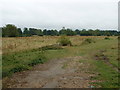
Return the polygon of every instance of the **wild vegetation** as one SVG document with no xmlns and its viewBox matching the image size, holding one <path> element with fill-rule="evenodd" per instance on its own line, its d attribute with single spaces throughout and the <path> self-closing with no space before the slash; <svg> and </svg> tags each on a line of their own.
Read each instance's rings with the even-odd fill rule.
<svg viewBox="0 0 120 90">
<path fill-rule="evenodd" d="M 62 36 L 58 41 L 59 45 L 64 46 L 69 46 L 67 45 L 71 46 L 72 44 L 68 37 L 64 36 Z"/>
<path fill-rule="evenodd" d="M 2 56 L 3 62 L 3 76 L 4 78 L 13 75 L 13 73 L 20 72 L 22 71 L 31 69 L 34 65 L 39 64 L 41 64 L 53 59 L 57 59 L 72 56 L 81 56 L 84 58 L 83 59 L 78 61 L 88 64 L 90 64 L 90 67 L 87 73 L 93 73 L 96 75 L 90 78 L 95 81 L 89 83 L 95 87 L 110 88 L 117 88 L 119 87 L 118 78 L 119 77 L 118 70 L 118 46 L 117 47 L 118 39 L 116 36 L 105 37 L 107 36 L 63 36 L 64 37 L 56 36 L 44 36 L 42 37 L 27 37 L 7 38 L 3 38 L 3 58 Z M 68 66 L 66 63 L 63 67 L 63 69 L 67 67 Z M 66 46 L 67 44 L 67 47 L 63 47 Z M 60 44 L 60 45 L 58 44 L 59 42 Z M 72 47 L 71 45 L 72 43 Z"/>
<path fill-rule="evenodd" d="M 78 67 L 78 70 L 82 70 L 86 73 L 93 74 L 95 75 L 90 77 L 91 82 L 88 83 L 91 84 L 91 87 L 113 88 L 117 88 L 120 86 L 118 81 L 119 75 L 118 60 L 119 62 L 118 53 L 118 38 L 119 32 L 117 31 L 110 31 L 104 30 L 106 31 L 96 30 L 76 30 L 66 29 L 64 28 L 59 31 L 55 30 L 45 30 L 30 28 L 24 28 L 23 32 L 19 27 L 18 29 L 15 25 L 11 25 L 9 24 L 2 28 L 3 33 L 2 36 L 3 36 L 2 41 L 2 68 L 3 82 L 3 86 L 8 87 L 10 85 L 6 86 L 8 83 L 6 82 L 10 80 L 10 79 L 15 73 L 30 70 L 37 64 L 41 65 L 45 63 L 53 60 L 54 61 L 52 63 L 56 62 L 54 60 L 58 60 L 61 59 L 65 60 L 64 58 L 68 59 L 68 58 L 72 57 L 70 61 L 71 62 L 63 63 L 62 69 L 65 69 L 69 67 L 74 67 L 71 65 L 75 65 L 75 67 Z M 79 68 L 79 64 L 83 64 L 83 66 Z M 87 72 L 85 68 L 89 66 L 87 69 Z M 77 57 L 78 61 L 75 60 Z"/>
<path fill-rule="evenodd" d="M 88 30 L 84 29 L 80 30 L 78 29 L 74 30 L 67 28 L 67 30 L 64 26 L 61 30 L 51 30 L 43 29 L 45 30 L 33 28 L 26 28 L 26 27 L 22 30 L 21 28 L 17 28 L 15 25 L 7 24 L 6 26 L 2 27 L 2 36 L 5 37 L 19 37 L 17 36 L 22 37 L 27 37 L 35 35 L 40 36 L 48 35 L 53 36 L 58 36 L 63 35 L 72 36 L 76 35 L 85 36 L 117 36 L 120 32 L 119 32 L 116 30 L 100 30 L 98 29 L 94 30 L 90 29 Z"/>
</svg>

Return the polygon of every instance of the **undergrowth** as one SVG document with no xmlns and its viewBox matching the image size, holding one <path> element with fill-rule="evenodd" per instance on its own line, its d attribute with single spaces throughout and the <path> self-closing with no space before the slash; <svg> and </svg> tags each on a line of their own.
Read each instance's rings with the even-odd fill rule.
<svg viewBox="0 0 120 90">
<path fill-rule="evenodd" d="M 2 74 L 3 77 L 10 76 L 14 73 L 22 71 L 31 69 L 31 67 L 38 64 L 42 64 L 48 60 L 44 54 L 46 50 L 54 50 L 61 49 L 61 47 L 57 45 L 48 45 L 50 46 L 46 46 L 41 48 L 36 49 L 28 50 L 21 52 L 6 54 L 3 55 L 2 60 L 3 69 Z"/>
</svg>

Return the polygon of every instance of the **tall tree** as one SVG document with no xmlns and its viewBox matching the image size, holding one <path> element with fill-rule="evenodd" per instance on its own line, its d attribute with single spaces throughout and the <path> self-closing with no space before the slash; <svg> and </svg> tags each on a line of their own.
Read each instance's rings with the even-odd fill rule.
<svg viewBox="0 0 120 90">
<path fill-rule="evenodd" d="M 40 29 L 37 30 L 37 35 L 39 36 L 43 36 L 43 31 Z"/>
<path fill-rule="evenodd" d="M 20 37 L 22 37 L 22 32 L 21 28 L 18 28 L 19 36 Z"/>
<path fill-rule="evenodd" d="M 47 35 L 47 29 L 44 29 L 43 31 L 43 35 Z"/>
<path fill-rule="evenodd" d="M 76 35 L 80 35 L 80 31 L 77 29 L 76 28 L 75 33 Z"/>
<path fill-rule="evenodd" d="M 11 24 L 7 24 L 6 26 L 2 28 L 3 36 L 8 37 L 15 37 L 19 36 L 19 32 L 16 26 Z"/>
<path fill-rule="evenodd" d="M 23 35 L 27 37 L 27 36 L 31 36 L 30 35 L 28 28 L 25 27 L 23 33 Z"/>
</svg>

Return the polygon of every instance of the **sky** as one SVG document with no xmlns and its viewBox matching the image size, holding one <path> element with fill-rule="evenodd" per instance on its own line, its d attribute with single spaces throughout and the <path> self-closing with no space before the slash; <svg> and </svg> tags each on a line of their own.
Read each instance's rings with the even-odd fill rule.
<svg viewBox="0 0 120 90">
<path fill-rule="evenodd" d="M 20 28 L 29 27 L 45 29 L 60 29 L 63 27 L 74 29 L 91 29 L 114 30 L 118 29 L 118 1 L 120 0 L 0 0 L 0 26 L 4 26 L 7 24 L 13 24 Z"/>
</svg>

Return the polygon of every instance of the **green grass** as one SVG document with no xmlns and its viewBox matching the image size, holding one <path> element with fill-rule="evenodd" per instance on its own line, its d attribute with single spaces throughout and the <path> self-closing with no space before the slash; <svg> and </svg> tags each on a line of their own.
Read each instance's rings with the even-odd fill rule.
<svg viewBox="0 0 120 90">
<path fill-rule="evenodd" d="M 29 50 L 31 51 L 26 51 L 22 52 L 9 54 L 3 55 L 2 60 L 3 70 L 2 75 L 3 73 L 3 77 L 11 75 L 12 73 L 19 72 L 25 70 L 27 70 L 31 68 L 31 66 L 33 66 L 37 64 L 42 63 L 48 60 L 44 57 L 43 52 L 42 52 L 39 50 Z"/>
<path fill-rule="evenodd" d="M 110 60 L 110 62 L 114 67 L 118 67 L 118 48 L 114 48 L 116 49 L 107 49 L 107 53 L 106 51 L 105 54 Z"/>
<path fill-rule="evenodd" d="M 96 80 L 101 80 L 105 81 L 101 83 L 96 82 L 97 85 L 99 86 L 99 85 L 103 88 L 117 88 L 119 87 L 118 80 L 118 72 L 113 69 L 114 67 L 118 68 L 118 50 L 117 46 L 118 40 L 115 38 L 110 38 L 109 40 L 99 39 L 101 40 L 96 40 L 96 43 L 92 43 L 79 46 L 75 47 L 72 47 L 71 50 L 73 51 L 73 55 L 77 55 L 82 56 L 86 59 L 84 61 L 87 63 L 91 64 L 91 74 L 92 72 L 97 73 L 101 74 L 100 75 L 99 77 L 99 75 L 94 78 Z M 109 58 L 109 61 L 110 63 L 113 67 L 110 66 L 103 61 L 101 60 L 95 60 L 94 55 L 97 55 L 95 54 L 100 53 L 101 50 L 105 50 L 104 55 L 108 57 L 106 58 Z M 75 51 L 77 52 L 74 52 Z"/>
<path fill-rule="evenodd" d="M 8 54 L 4 54 L 2 58 L 3 64 L 2 62 L 3 67 L 3 71 L 2 73 L 3 77 L 10 76 L 14 73 L 17 72 L 24 71 L 22 70 L 27 70 L 31 69 L 31 67 L 37 64 L 42 64 L 47 61 L 53 59 L 63 58 L 63 57 L 67 56 L 69 51 L 68 51 L 65 49 L 60 49 L 59 47 L 59 49 L 55 47 L 56 48 L 52 47 L 53 48 L 49 47 L 46 47 L 42 48 L 41 50 L 41 48 L 30 50 L 25 51 L 21 52 L 14 53 Z"/>
<path fill-rule="evenodd" d="M 102 39 L 98 41 L 97 39 L 96 42 L 97 43 L 92 43 L 84 45 L 72 47 L 68 47 L 62 50 L 55 51 L 57 50 L 47 52 L 48 54 L 49 52 L 48 57 L 55 58 L 62 58 L 68 56 L 81 56 L 85 57 L 86 60 L 83 61 L 87 61 L 85 62 L 92 64 L 90 65 L 95 67 L 91 69 L 91 72 L 98 73 L 99 73 L 99 75 L 93 78 L 96 80 L 101 80 L 105 81 L 101 83 L 96 82 L 96 84 L 101 86 L 103 88 L 117 88 L 119 87 L 118 80 L 118 72 L 113 69 L 103 61 L 96 61 L 94 58 L 94 56 L 97 52 L 98 54 L 100 50 L 107 50 L 103 53 L 109 58 L 110 63 L 116 66 L 117 68 L 118 64 L 118 61 L 116 60 L 118 57 L 117 50 L 119 49 L 115 48 L 117 49 L 110 49 L 114 46 L 117 47 L 117 40 L 116 38 L 112 38 L 114 39 L 106 40 Z"/>
<path fill-rule="evenodd" d="M 116 37 L 110 37 L 110 39 L 109 40 L 103 39 L 98 38 L 94 39 L 95 43 L 89 43 L 82 45 L 64 47 L 63 49 L 51 47 L 44 47 L 45 50 L 37 49 L 29 50 L 27 51 L 14 53 L 8 54 L 3 55 L 3 76 L 8 76 L 13 74 L 13 73 L 29 69 L 33 66 L 40 63 L 43 63 L 49 60 L 62 58 L 66 57 L 77 56 L 82 56 L 84 60 L 83 60 L 79 62 L 83 62 L 91 64 L 91 69 L 90 67 L 91 72 L 98 73 L 100 74 L 95 77 L 91 79 L 99 80 L 103 80 L 103 82 L 101 83 L 96 82 L 96 85 L 99 85 L 103 87 L 101 88 L 115 88 L 119 87 L 118 80 L 118 72 L 116 71 L 111 67 L 104 62 L 105 61 L 99 60 L 95 60 L 94 55 L 97 55 L 95 54 L 100 53 L 101 50 L 105 50 L 104 55 L 108 57 L 110 62 L 114 67 L 118 67 L 118 50 L 117 45 L 118 41 Z M 63 65 L 63 68 L 67 66 L 65 65 Z"/>
<path fill-rule="evenodd" d="M 92 79 L 99 80 L 103 80 L 103 82 L 99 83 L 101 82 L 96 82 L 96 85 L 100 86 L 99 85 L 103 88 L 118 88 L 120 86 L 118 80 L 118 72 L 113 69 L 114 67 L 118 68 L 118 50 L 117 46 L 119 44 L 117 44 L 118 42 L 116 38 L 111 38 L 113 39 L 105 40 L 100 40 L 96 42 L 98 43 L 92 43 L 88 45 L 81 46 L 79 49 L 80 53 L 79 51 L 79 54 L 84 56 L 84 58 L 85 56 L 87 60 L 85 60 L 86 62 L 91 64 L 93 67 L 91 68 L 91 72 L 99 73 L 100 74 L 95 77 Z M 109 59 L 110 64 L 114 66 L 112 67 L 110 66 L 103 61 L 101 60 L 95 60 L 94 56 L 97 52 L 98 54 L 100 50 L 105 50 L 104 55 L 106 55 Z"/>
<path fill-rule="evenodd" d="M 96 82 L 92 84 L 96 84 L 96 86 L 99 85 L 103 88 L 119 88 L 119 84 L 118 79 L 119 78 L 118 73 L 117 71 L 113 70 L 114 69 L 104 63 L 103 61 L 93 61 L 92 59 L 92 63 L 93 63 L 95 67 L 93 69 L 94 72 L 98 72 L 99 74 L 91 79 L 94 80 L 100 80 L 103 82 Z"/>
</svg>

